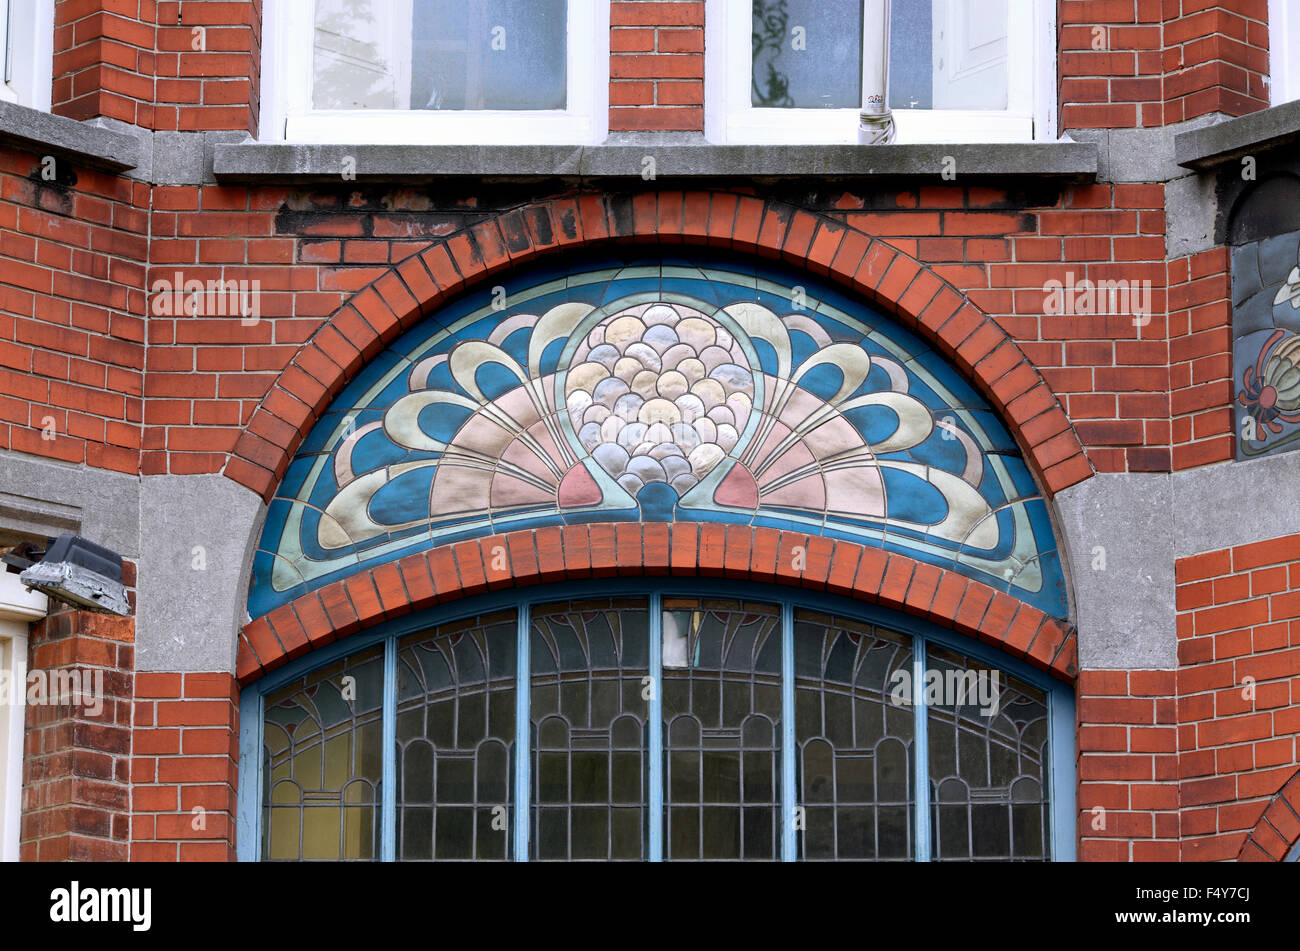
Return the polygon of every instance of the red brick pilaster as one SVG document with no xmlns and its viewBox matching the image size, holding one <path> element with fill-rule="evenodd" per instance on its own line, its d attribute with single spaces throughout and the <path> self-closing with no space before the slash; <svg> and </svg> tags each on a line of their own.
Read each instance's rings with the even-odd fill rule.
<svg viewBox="0 0 1300 951">
<path fill-rule="evenodd" d="M 610 131 L 703 131 L 704 37 L 704 2 L 700 0 L 670 0 L 661 3 L 642 0 L 615 0 L 611 3 L 609 125 Z"/>
<path fill-rule="evenodd" d="M 123 861 L 128 858 L 134 643 L 134 619 L 60 609 L 33 626 L 29 647 L 20 855 L 25 861 Z"/>
</svg>

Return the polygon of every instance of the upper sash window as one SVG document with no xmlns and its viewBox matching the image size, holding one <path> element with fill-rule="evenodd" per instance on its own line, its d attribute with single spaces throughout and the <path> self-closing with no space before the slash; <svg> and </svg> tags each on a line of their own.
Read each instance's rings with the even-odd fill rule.
<svg viewBox="0 0 1300 951">
<path fill-rule="evenodd" d="M 481 0 L 453 3 L 442 0 L 317 0 L 305 3 L 267 2 L 268 41 L 264 72 L 269 78 L 263 103 L 263 138 L 297 141 L 364 141 L 369 143 L 430 144 L 586 143 L 603 138 L 607 115 L 608 5 L 592 0 Z"/>
<path fill-rule="evenodd" d="M 1026 0 L 893 0 L 890 21 L 890 104 L 901 142 L 1026 141 L 1054 136 L 1054 5 Z M 864 4 L 858 0 L 712 0 L 706 13 L 706 135 L 713 141 L 739 143 L 856 142 L 863 58 Z"/>
</svg>

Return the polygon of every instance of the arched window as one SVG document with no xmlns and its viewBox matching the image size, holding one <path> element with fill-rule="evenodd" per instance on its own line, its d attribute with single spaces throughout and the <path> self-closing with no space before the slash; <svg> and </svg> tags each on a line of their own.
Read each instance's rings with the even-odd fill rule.
<svg viewBox="0 0 1300 951">
<path fill-rule="evenodd" d="M 242 716 L 239 852 L 245 860 L 1069 860 L 1073 858 L 1073 701 L 1068 687 L 1014 659 L 922 621 L 856 602 L 801 593 L 794 601 L 772 586 L 683 580 L 668 587 L 622 580 L 468 599 L 451 609 L 409 616 L 329 645 L 244 689 Z"/>
</svg>

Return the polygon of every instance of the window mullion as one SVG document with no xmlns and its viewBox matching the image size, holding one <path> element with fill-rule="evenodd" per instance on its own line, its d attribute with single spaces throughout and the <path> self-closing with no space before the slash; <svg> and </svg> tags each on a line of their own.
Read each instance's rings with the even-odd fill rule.
<svg viewBox="0 0 1300 951">
<path fill-rule="evenodd" d="M 515 748 L 514 819 L 514 861 L 525 862 L 529 860 L 531 789 L 530 769 L 531 743 L 530 712 L 530 608 L 524 603 L 518 607 L 517 630 L 517 656 Z"/>
<path fill-rule="evenodd" d="M 381 836 L 381 862 L 394 862 L 396 857 L 396 706 L 397 640 L 395 636 L 385 640 L 384 653 L 384 685 L 381 727 L 383 748 L 381 787 L 382 791 Z"/>
<path fill-rule="evenodd" d="M 915 637 L 913 644 L 913 677 L 914 745 L 915 754 L 913 799 L 915 812 L 916 861 L 927 862 L 931 860 L 931 832 L 930 821 L 927 710 L 925 685 L 926 667 L 926 641 L 920 637 Z"/>
<path fill-rule="evenodd" d="M 662 669 L 662 595 L 655 591 L 649 597 L 649 673 L 651 689 L 648 704 L 648 761 L 647 792 L 648 860 L 652 862 L 663 861 L 664 795 L 664 761 L 662 719 L 663 674 Z"/>
<path fill-rule="evenodd" d="M 797 843 L 795 823 L 797 800 L 795 769 L 796 744 L 795 733 L 793 605 L 788 601 L 781 604 L 782 648 L 781 698 L 781 859 L 788 862 L 797 861 Z"/>
</svg>

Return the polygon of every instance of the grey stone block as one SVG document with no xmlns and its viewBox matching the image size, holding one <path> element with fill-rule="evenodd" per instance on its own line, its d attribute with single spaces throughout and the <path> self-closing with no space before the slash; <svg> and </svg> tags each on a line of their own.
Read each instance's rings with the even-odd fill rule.
<svg viewBox="0 0 1300 951">
<path fill-rule="evenodd" d="M 139 516 L 143 547 L 138 572 L 136 666 L 140 671 L 233 671 L 238 633 L 246 619 L 247 585 L 251 559 L 266 511 L 259 497 L 225 477 L 215 475 L 147 476 L 141 480 Z"/>
<path fill-rule="evenodd" d="M 0 139 L 27 147 L 75 157 L 80 162 L 114 171 L 134 168 L 144 161 L 143 152 L 147 151 L 138 136 L 7 102 L 0 101 Z"/>
<path fill-rule="evenodd" d="M 215 132 L 154 132 L 153 137 L 153 155 L 152 182 L 161 185 L 208 184 L 217 182 L 213 167 L 215 149 L 219 145 L 253 140 L 246 133 L 234 131 Z"/>
<path fill-rule="evenodd" d="M 1247 461 L 1222 463 L 1169 474 L 1101 474 L 1059 493 L 1054 500 L 1075 599 L 1081 669 L 1176 668 L 1177 651 L 1174 568 L 1179 558 L 1300 532 L 1300 453 L 1286 453 Z M 1093 568 L 1098 548 L 1104 550 L 1105 570 Z"/>
<path fill-rule="evenodd" d="M 1214 175 L 1189 175 L 1173 179 L 1167 183 L 1165 192 L 1166 212 L 1166 257 L 1171 260 L 1208 250 L 1216 246 L 1215 233 L 1219 208 L 1217 183 Z"/>
<path fill-rule="evenodd" d="M 1176 666 L 1173 551 L 1175 547 L 1172 493 L 1167 474 L 1099 474 L 1056 495 L 1055 502 L 1075 599 L 1080 668 L 1171 668 Z"/>
<path fill-rule="evenodd" d="M 1240 158 L 1245 155 L 1292 144 L 1300 139 L 1300 100 L 1298 100 L 1198 129 L 1184 132 L 1174 137 L 1174 155 L 1176 163 L 1187 168 L 1206 169 Z"/>
<path fill-rule="evenodd" d="M 77 533 L 134 561 L 140 553 L 138 511 L 139 481 L 135 476 L 48 460 L 0 449 L 0 527 L 29 534 L 52 536 L 69 531 Z"/>
<path fill-rule="evenodd" d="M 1076 141 L 1092 143 L 1097 147 L 1099 164 L 1098 181 L 1116 183 L 1164 182 L 1184 176 L 1187 172 L 1174 161 L 1174 139 L 1180 133 L 1200 128 L 1221 120 L 1219 115 L 1211 114 L 1169 126 L 1150 128 L 1124 129 L 1093 129 L 1071 130 L 1069 136 Z"/>
<path fill-rule="evenodd" d="M 464 146 L 302 145 L 250 141 L 216 146 L 213 166 L 218 179 L 237 181 L 281 181 L 340 180 L 349 160 L 357 180 L 390 179 L 416 180 L 453 176 L 512 178 L 641 178 L 646 170 L 645 157 L 653 157 L 655 180 L 700 177 L 794 177 L 814 175 L 857 177 L 940 177 L 949 159 L 957 177 L 1040 176 L 1085 180 L 1097 174 L 1097 148 L 1089 143 L 1065 142 L 1016 144 L 761 146 L 721 146 L 655 136 L 631 140 L 622 137 L 598 146 Z"/>
</svg>

